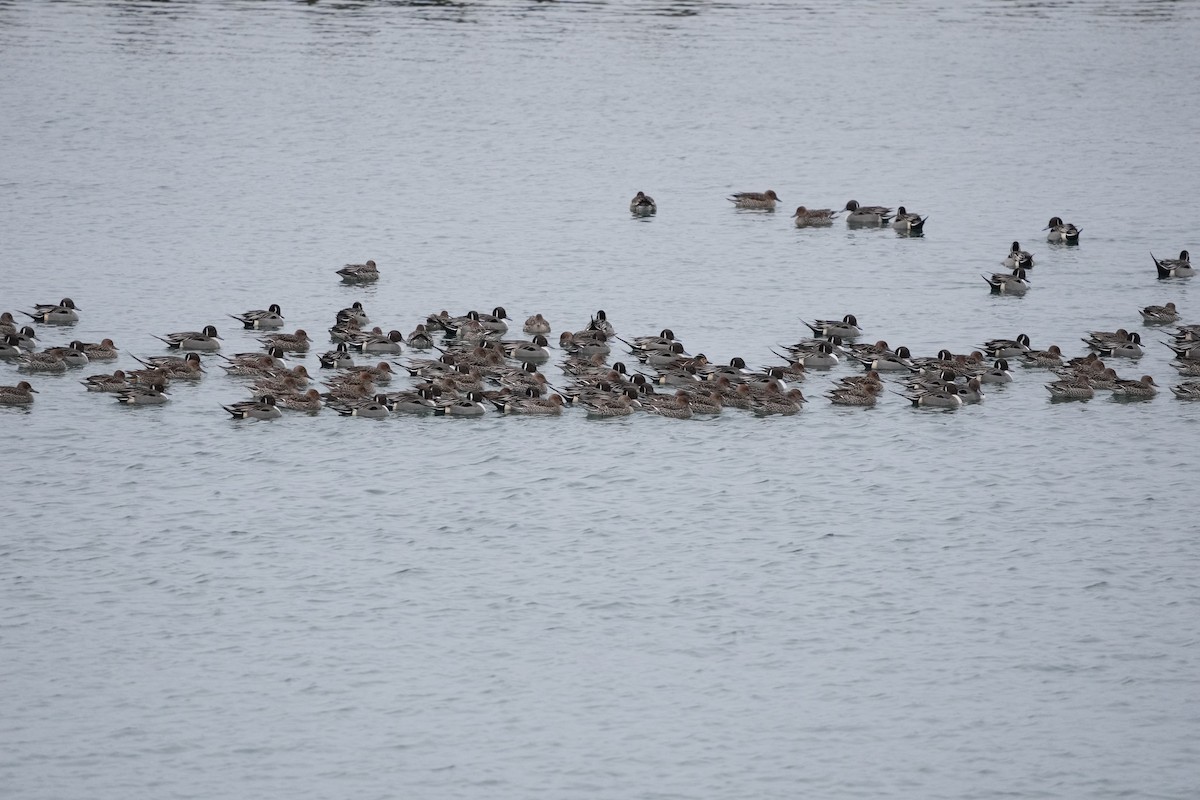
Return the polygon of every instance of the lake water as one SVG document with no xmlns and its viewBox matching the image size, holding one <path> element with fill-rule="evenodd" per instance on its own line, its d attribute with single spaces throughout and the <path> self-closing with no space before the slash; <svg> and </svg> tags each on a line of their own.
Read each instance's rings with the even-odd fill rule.
<svg viewBox="0 0 1200 800">
<path fill-rule="evenodd" d="M 0 549 L 0 795 L 7 798 L 765 798 L 1194 798 L 1200 785 L 1200 537 L 1193 503 L 1200 410 L 1165 391 L 1179 379 L 1138 308 L 1173 300 L 1187 322 L 1200 322 L 1200 300 L 1189 280 L 1157 281 L 1151 259 L 1197 249 L 1200 4 L 1193 2 L 340 2 L 0 2 L 0 311 L 74 297 L 83 318 L 69 330 L 42 329 L 43 345 L 113 337 L 122 360 L 32 380 L 40 392 L 31 410 L 0 408 L 7 478 Z M 772 364 L 771 349 L 808 335 L 802 321 L 856 313 L 866 335 L 926 355 L 1021 333 L 1079 356 L 1088 330 L 1140 330 L 1148 353 L 1121 376 L 1152 375 L 1165 390 L 1154 401 L 1051 404 L 1039 369 L 957 413 L 919 412 L 891 393 L 874 409 L 835 409 L 821 395 L 849 366 L 808 377 L 800 416 L 590 421 L 574 409 L 557 419 L 343 419 L 327 411 L 264 423 L 230 421 L 219 405 L 244 398 L 245 386 L 215 370 L 161 407 L 129 410 L 75 381 L 166 350 L 151 335 L 217 324 L 231 353 L 259 347 L 225 315 L 279 302 L 289 325 L 323 333 L 337 310 L 360 299 L 380 326 L 408 331 L 430 311 L 506 308 L 517 321 L 541 311 L 558 331 L 579 329 L 601 307 L 624 337 L 672 328 L 693 353 Z M 842 207 L 851 198 L 930 214 L 923 239 L 874 230 L 793 228 L 795 205 Z M 1025 298 L 992 297 L 984 284 L 1015 238 L 1037 257 Z M 782 214 L 735 212 L 727 193 L 777 190 Z M 1084 228 L 1080 247 L 1051 248 L 1040 229 L 1056 214 Z M 373 258 L 383 277 L 367 289 L 340 285 L 335 269 Z M 657 217 L 631 220 L 626 205 L 638 189 L 658 199 Z M 13 364 L 0 363 L 0 384 L 23 379 Z"/>
</svg>

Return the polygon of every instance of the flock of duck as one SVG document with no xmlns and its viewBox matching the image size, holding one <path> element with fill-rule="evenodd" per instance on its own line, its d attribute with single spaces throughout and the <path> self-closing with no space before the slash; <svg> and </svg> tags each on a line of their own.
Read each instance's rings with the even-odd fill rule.
<svg viewBox="0 0 1200 800">
<path fill-rule="evenodd" d="M 851 362 L 864 368 L 861 374 L 840 378 L 824 396 L 836 406 L 874 406 L 885 392 L 884 375 L 895 379 L 892 391 L 917 408 L 955 409 L 983 400 L 986 386 L 1012 382 L 1011 363 L 1053 371 L 1054 378 L 1046 384 L 1052 400 L 1086 400 L 1103 390 L 1125 399 L 1152 399 L 1159 389 L 1153 378 L 1121 379 L 1111 364 L 1140 358 L 1145 351 L 1138 331 L 1089 331 L 1086 356 L 1066 358 L 1058 345 L 1035 351 L 1028 336 L 989 340 L 970 353 L 941 352 L 923 358 L 883 341 L 859 343 L 862 332 L 855 315 L 804 322 L 812 335 L 774 351 L 781 361 L 752 370 L 740 356 L 725 364 L 713 364 L 701 353 L 691 355 L 670 329 L 629 337 L 619 336 L 604 310 L 596 311 L 578 330 L 561 332 L 556 341 L 563 378 L 556 386 L 539 367 L 552 359 L 551 324 L 539 313 L 525 320 L 521 330 L 530 338 L 507 338 L 510 320 L 503 307 L 451 316 L 446 310 L 427 315 L 408 335 L 374 326 L 361 302 L 337 311 L 329 331 L 332 348 L 318 356 L 321 389 L 307 367 L 288 359 L 306 356 L 315 343 L 304 329 L 281 334 L 286 321 L 279 304 L 231 315 L 245 331 L 258 334 L 262 350 L 228 356 L 220 353 L 223 340 L 214 325 L 158 336 L 172 354 L 138 358 L 139 368 L 87 375 L 80 381 L 88 392 L 109 394 L 130 407 L 168 403 L 170 387 L 198 381 L 216 366 L 231 378 L 247 382 L 250 397 L 222 406 L 235 419 L 274 419 L 287 410 L 314 413 L 326 408 L 344 416 L 384 418 L 397 414 L 480 417 L 492 409 L 503 414 L 556 415 L 573 406 L 596 418 L 621 417 L 640 412 L 678 419 L 739 408 L 761 416 L 797 414 L 807 400 L 799 387 L 808 374 Z M 63 373 L 120 356 L 112 339 L 40 348 L 38 328 L 0 313 L 0 359 L 27 373 Z M 864 206 L 851 199 L 842 210 L 798 208 L 792 216 L 798 227 L 830 226 L 845 211 L 848 226 L 887 227 L 906 235 L 922 235 L 928 216 L 882 206 Z M 1176 354 L 1172 365 L 1187 379 L 1170 389 L 1180 399 L 1200 399 L 1200 325 L 1178 325 L 1166 344 Z M 1015 241 L 1001 263 L 1010 271 L 983 276 L 994 293 L 1023 294 L 1034 258 Z M 34 325 L 57 328 L 78 323 L 80 310 L 70 298 L 22 311 Z M 780 199 L 774 191 L 736 193 L 729 198 L 738 208 L 772 212 Z M 0 406 L 30 406 L 37 391 L 29 380 L 0 387 Z M 1050 244 L 1078 245 L 1081 229 L 1054 216 L 1045 230 Z M 381 278 L 375 261 L 337 269 L 342 282 L 365 285 Z M 1174 303 L 1140 309 L 1145 326 L 1177 325 L 1180 317 Z M 1175 260 L 1154 260 L 1160 278 L 1190 277 L 1193 273 L 1186 250 Z M 639 190 L 628 206 L 632 215 L 647 216 L 658 212 L 654 199 Z M 393 381 L 404 376 L 410 384 L 393 389 Z M 614 348 L 624 348 L 624 360 L 613 360 Z"/>
</svg>

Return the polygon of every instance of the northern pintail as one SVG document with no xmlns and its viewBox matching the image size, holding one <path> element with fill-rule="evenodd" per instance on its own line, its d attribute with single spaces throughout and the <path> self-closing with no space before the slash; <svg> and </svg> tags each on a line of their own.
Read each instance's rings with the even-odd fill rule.
<svg viewBox="0 0 1200 800">
<path fill-rule="evenodd" d="M 323 404 L 320 392 L 316 389 L 309 389 L 302 394 L 281 396 L 276 398 L 277 405 L 286 409 L 311 413 L 320 411 Z"/>
<path fill-rule="evenodd" d="M 147 367 L 158 370 L 170 378 L 189 379 L 193 380 L 200 379 L 205 371 L 202 366 L 200 353 L 190 352 L 185 357 L 173 356 L 157 356 L 144 359 L 134 356 L 135 360 Z M 259 354 L 254 354 L 258 358 L 270 358 Z"/>
<path fill-rule="evenodd" d="M 780 199 L 774 190 L 769 189 L 764 192 L 740 192 L 732 194 L 728 199 L 733 202 L 736 208 L 745 209 L 773 211 Z"/>
<path fill-rule="evenodd" d="M 386 396 L 382 394 L 377 394 L 369 399 L 352 404 L 328 403 L 329 407 L 333 408 L 340 416 L 352 416 L 370 419 L 387 419 L 391 413 L 390 405 Z"/>
<path fill-rule="evenodd" d="M 631 397 L 627 392 L 618 396 L 585 400 L 580 401 L 588 418 L 607 418 L 626 417 L 631 415 L 635 408 L 640 408 L 641 404 L 636 396 Z"/>
<path fill-rule="evenodd" d="M 877 394 L 872 392 L 860 391 L 854 388 L 845 388 L 835 387 L 825 395 L 833 405 L 864 407 L 874 407 L 877 402 Z"/>
<path fill-rule="evenodd" d="M 540 334 L 545 335 L 551 333 L 551 327 L 549 323 L 540 312 L 527 318 L 524 323 L 523 328 L 523 332 L 529 335 L 533 335 Z"/>
<path fill-rule="evenodd" d="M 279 304 L 271 304 L 268 309 L 256 309 L 229 316 L 241 322 L 244 328 L 248 330 L 273 330 L 281 328 L 285 322 Z"/>
<path fill-rule="evenodd" d="M 1087 379 L 1065 379 L 1046 384 L 1047 389 L 1051 396 L 1051 400 L 1086 400 L 1094 398 L 1094 390 Z"/>
<path fill-rule="evenodd" d="M 1151 255 L 1156 265 L 1157 273 L 1159 278 L 1188 277 L 1194 275 L 1194 269 L 1190 263 L 1190 256 L 1188 250 L 1182 250 L 1178 259 L 1166 259 L 1160 260 Z"/>
<path fill-rule="evenodd" d="M 1129 399 L 1149 399 L 1157 395 L 1157 385 L 1152 377 L 1144 374 L 1139 380 L 1120 379 L 1114 382 L 1111 390 L 1114 397 Z"/>
<path fill-rule="evenodd" d="M 557 394 L 552 394 L 544 398 L 533 395 L 528 395 L 524 397 L 515 397 L 509 396 L 491 401 L 497 411 L 505 414 L 520 415 L 561 415 L 563 406 L 563 398 Z"/>
<path fill-rule="evenodd" d="M 150 405 L 158 405 L 168 402 L 169 397 L 165 392 L 165 384 L 157 383 L 149 386 L 137 385 L 118 392 L 117 401 L 122 404 L 139 406 Z"/>
<path fill-rule="evenodd" d="M 923 232 L 923 228 L 929 216 L 923 217 L 916 213 L 908 212 L 904 206 L 900 206 L 897 210 L 895 217 L 890 226 L 897 232 L 907 234 L 918 234 Z"/>
<path fill-rule="evenodd" d="M 27 325 L 22 327 L 15 333 L 9 335 L 16 338 L 14 344 L 22 350 L 28 352 L 33 352 L 37 350 L 37 343 L 36 330 L 32 327 Z"/>
<path fill-rule="evenodd" d="M 502 343 L 506 357 L 520 361 L 534 363 L 541 363 L 549 360 L 549 353 L 546 349 L 548 342 L 546 338 L 540 334 L 535 336 L 532 341 L 516 341 Z"/>
<path fill-rule="evenodd" d="M 1013 269 L 1011 273 L 994 273 L 982 276 L 989 285 L 992 294 L 1005 294 L 1013 296 L 1024 296 L 1030 287 L 1030 282 L 1027 277 L 1026 270 L 1018 267 Z"/>
<path fill-rule="evenodd" d="M 22 312 L 36 321 L 46 324 L 72 324 L 78 321 L 78 308 L 70 298 L 64 298 L 57 304 L 36 304 L 33 312 Z"/>
<path fill-rule="evenodd" d="M 14 315 L 10 311 L 0 312 L 0 335 L 5 336 L 17 333 L 18 329 Z"/>
<path fill-rule="evenodd" d="M 769 416 L 776 415 L 789 416 L 799 413 L 805 401 L 804 394 L 797 388 L 788 389 L 785 393 L 773 384 L 768 384 L 761 397 L 756 398 L 750 405 L 751 412 L 758 416 Z"/>
<path fill-rule="evenodd" d="M 812 323 L 804 323 L 816 336 L 831 337 L 837 337 L 843 339 L 855 339 L 862 335 L 862 331 L 854 314 L 847 314 L 840 320 L 817 320 Z"/>
<path fill-rule="evenodd" d="M 908 348 L 900 345 L 894 352 L 882 353 L 870 360 L 864 360 L 860 361 L 866 369 L 875 371 L 904 372 L 912 372 L 918 370 L 911 360 L 911 354 Z"/>
<path fill-rule="evenodd" d="M 642 191 L 638 191 L 634 197 L 630 202 L 629 208 L 630 212 L 636 216 L 647 216 L 656 214 L 657 209 L 655 201 L 649 196 Z"/>
<path fill-rule="evenodd" d="M 348 264 L 336 271 L 345 283 L 363 283 L 376 281 L 380 277 L 376 264 L 373 260 L 369 260 L 362 264 Z"/>
<path fill-rule="evenodd" d="M 1173 394 L 1180 399 L 1189 400 L 1200 400 L 1200 381 L 1185 381 L 1177 385 L 1170 387 Z"/>
<path fill-rule="evenodd" d="M 364 353 L 386 353 L 397 354 L 401 352 L 401 344 L 404 336 L 397 330 L 392 330 L 385 335 L 380 328 L 376 328 L 369 332 L 361 332 L 349 341 L 347 345 Z"/>
<path fill-rule="evenodd" d="M 71 346 L 84 351 L 90 360 L 96 361 L 107 360 L 116 360 L 119 356 L 119 350 L 111 338 L 104 338 L 101 342 L 95 343 L 75 341 L 71 343 Z"/>
<path fill-rule="evenodd" d="M 426 350 L 434 348 L 434 340 L 432 335 L 425 324 L 417 324 L 415 329 L 410 333 L 405 342 L 409 347 L 415 350 Z"/>
<path fill-rule="evenodd" d="M 928 391 L 910 395 L 902 395 L 911 402 L 914 407 L 936 409 L 954 409 L 961 408 L 965 402 L 956 390 L 941 389 Z"/>
<path fill-rule="evenodd" d="M 596 339 L 591 340 L 576 338 L 576 335 L 570 332 L 564 332 L 560 335 L 559 348 L 571 355 L 587 358 L 597 354 L 606 356 L 611 352 L 611 348 L 605 341 Z"/>
<path fill-rule="evenodd" d="M 355 365 L 352 357 L 348 349 L 346 342 L 339 342 L 334 350 L 325 352 L 319 356 L 319 361 L 322 368 L 335 369 L 351 368 Z"/>
<path fill-rule="evenodd" d="M 305 329 L 298 329 L 292 334 L 268 334 L 260 338 L 260 342 L 267 347 L 276 347 L 285 352 L 296 352 L 305 353 L 310 349 L 311 341 Z"/>
<path fill-rule="evenodd" d="M 831 226 L 840 212 L 829 208 L 811 209 L 800 205 L 792 216 L 795 222 L 795 226 L 799 228 L 808 227 L 824 227 Z"/>
<path fill-rule="evenodd" d="M 91 361 L 83 349 L 81 342 L 75 341 L 68 347 L 60 347 L 48 348 L 37 355 L 56 356 L 64 361 L 68 367 L 78 367 L 85 366 Z"/>
<path fill-rule="evenodd" d="M 674 395 L 646 397 L 642 398 L 642 407 L 644 411 L 659 416 L 675 419 L 690 419 L 693 415 L 690 396 L 684 390 L 677 390 Z"/>
<path fill-rule="evenodd" d="M 848 225 L 856 227 L 882 226 L 890 222 L 892 215 L 892 208 L 880 206 L 862 206 L 855 200 L 849 200 L 844 209 L 848 213 L 846 220 Z"/>
<path fill-rule="evenodd" d="M 638 336 L 628 340 L 616 337 L 620 341 L 630 347 L 635 355 L 641 352 L 666 350 L 670 348 L 675 341 L 675 336 L 672 330 L 664 327 L 657 336 Z"/>
<path fill-rule="evenodd" d="M 1156 325 L 1167 324 L 1175 322 L 1180 318 L 1174 302 L 1168 302 L 1164 305 L 1151 305 L 1139 309 L 1145 325 Z"/>
<path fill-rule="evenodd" d="M 434 411 L 434 416 L 448 416 L 472 418 L 483 416 L 486 412 L 483 402 L 483 395 L 479 392 L 473 391 L 467 394 L 466 399 L 446 403 L 438 404 Z"/>
<path fill-rule="evenodd" d="M 486 313 L 480 313 L 475 317 L 485 330 L 492 333 L 505 334 L 508 330 L 508 326 L 505 322 L 510 319 L 505 308 L 501 306 L 496 306 L 490 314 Z"/>
<path fill-rule="evenodd" d="M 991 358 L 1009 358 L 1019 356 L 1030 350 L 1031 341 L 1029 336 L 1021 333 L 1014 340 L 1002 339 L 992 339 L 981 345 L 981 349 Z"/>
<path fill-rule="evenodd" d="M 370 318 L 365 312 L 363 304 L 359 301 L 355 301 L 351 306 L 342 309 L 337 312 L 335 321 L 339 324 L 346 323 L 352 323 L 359 326 L 370 324 Z"/>
<path fill-rule="evenodd" d="M 979 378 L 971 378 L 965 384 L 957 387 L 956 392 L 965 405 L 979 403 L 985 398 L 985 394 L 982 388 L 983 381 Z"/>
<path fill-rule="evenodd" d="M 221 406 L 236 419 L 245 419 L 268 420 L 281 417 L 282 413 L 276 402 L 276 398 L 270 394 L 266 394 L 257 399 L 237 402 L 230 405 Z"/>
<path fill-rule="evenodd" d="M 1022 250 L 1019 241 L 1013 241 L 1011 245 L 1010 250 L 1001 264 L 1010 269 L 1032 269 L 1034 265 L 1034 260 L 1032 255 L 1028 251 Z"/>
<path fill-rule="evenodd" d="M 1049 231 L 1047 241 L 1051 243 L 1074 245 L 1078 243 L 1081 230 L 1071 223 L 1064 223 L 1060 217 L 1055 216 L 1050 219 L 1047 227 L 1042 230 Z"/>
<path fill-rule="evenodd" d="M 979 380 L 984 383 L 997 384 L 1005 384 L 1013 382 L 1013 377 L 1009 369 L 1009 364 L 1006 358 L 1000 358 L 995 360 L 992 366 L 978 376 Z"/>
<path fill-rule="evenodd" d="M 427 414 L 435 411 L 437 393 L 435 388 L 431 386 L 423 386 L 413 390 L 394 393 L 389 395 L 392 411 L 396 413 L 415 414 Z"/>
<path fill-rule="evenodd" d="M 25 353 L 17 358 L 18 369 L 29 372 L 41 372 L 58 373 L 66 371 L 68 364 L 58 352 L 44 352 Z"/>
<path fill-rule="evenodd" d="M 129 387 L 129 383 L 125 371 L 117 370 L 110 374 L 103 374 L 91 375 L 80 381 L 89 392 L 117 392 Z"/>
<path fill-rule="evenodd" d="M 165 343 L 170 348 L 197 351 L 215 351 L 220 349 L 220 337 L 215 326 L 209 325 L 204 327 L 202 331 L 193 331 L 170 333 L 164 337 L 154 336 Z"/>
<path fill-rule="evenodd" d="M 1059 346 L 1053 344 L 1043 351 L 1031 350 L 1022 354 L 1021 357 L 1025 365 L 1031 367 L 1040 367 L 1047 368 L 1058 367 L 1062 365 L 1062 352 Z"/>
<path fill-rule="evenodd" d="M 608 319 L 606 312 L 602 309 L 595 312 L 591 317 L 587 326 L 580 331 L 573 332 L 576 338 L 600 338 L 604 340 L 615 337 L 615 330 L 613 325 Z"/>
<path fill-rule="evenodd" d="M 1091 349 L 1101 356 L 1128 358 L 1140 358 L 1144 353 L 1141 343 L 1141 336 L 1136 332 L 1129 332 L 1124 329 L 1119 329 L 1115 332 L 1095 331 L 1089 332 L 1089 336 L 1083 340 Z"/>
<path fill-rule="evenodd" d="M 14 334 L 9 334 L 4 337 L 4 341 L 0 343 L 0 359 L 12 360 L 18 358 L 26 352 L 21 347 L 21 338 Z"/>
<path fill-rule="evenodd" d="M 33 404 L 34 399 L 32 395 L 37 392 L 28 381 L 22 381 L 14 386 L 0 386 L 0 405 L 7 405 L 12 406 Z"/>
</svg>

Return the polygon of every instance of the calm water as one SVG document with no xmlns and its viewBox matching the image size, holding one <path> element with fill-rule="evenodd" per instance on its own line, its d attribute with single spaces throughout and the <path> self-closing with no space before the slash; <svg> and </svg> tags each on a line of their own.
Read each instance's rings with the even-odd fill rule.
<svg viewBox="0 0 1200 800">
<path fill-rule="evenodd" d="M 1199 544 L 1193 504 L 1200 407 L 1174 400 L 1050 405 L 1043 371 L 1017 369 L 1016 383 L 955 414 L 916 412 L 890 393 L 875 410 L 834 409 L 820 396 L 845 366 L 803 384 L 810 404 L 797 418 L 759 420 L 738 411 L 698 421 L 483 418 L 362 420 L 290 415 L 274 423 L 232 423 L 218 405 L 243 398 L 242 384 L 213 373 L 160 408 L 128 409 L 82 390 L 77 373 L 33 378 L 41 393 L 33 410 L 0 409 L 7 475 L 0 556 L 0 795 L 13 798 L 792 798 L 1195 797 L 1200 783 Z M 231 353 L 258 347 L 224 315 L 280 302 L 291 328 L 323 332 L 337 309 L 361 299 L 377 324 L 407 331 L 429 311 L 506 306 L 515 319 L 541 311 L 559 331 L 578 329 L 601 307 L 624 336 L 672 327 L 693 352 L 768 364 L 772 348 L 807 335 L 801 320 L 856 313 L 867 334 L 925 355 L 1023 333 L 1077 356 L 1087 330 L 1141 329 L 1149 353 L 1120 374 L 1178 380 L 1136 309 L 1172 299 L 1189 322 L 1200 321 L 1200 300 L 1186 280 L 1157 282 L 1149 253 L 1167 257 L 1197 245 L 1200 3 L 767 3 L 0 2 L 0 311 L 72 296 L 84 311 L 77 327 L 44 333 L 43 345 L 111 336 L 130 358 L 164 352 L 152 335 L 217 323 Z M 795 230 L 786 214 L 736 213 L 723 195 L 772 188 L 793 207 L 900 203 L 931 216 L 926 237 L 909 241 L 887 231 Z M 1023 299 L 990 297 L 983 283 L 1015 238 L 1037 256 L 1033 290 Z M 340 286 L 333 270 L 373 257 L 384 277 L 367 289 Z M 1050 248 L 1040 230 L 1056 214 L 1085 229 L 1079 248 Z M 625 206 L 639 188 L 659 200 L 658 217 L 632 221 Z M 0 363 L 0 384 L 22 379 L 13 365 Z"/>
</svg>

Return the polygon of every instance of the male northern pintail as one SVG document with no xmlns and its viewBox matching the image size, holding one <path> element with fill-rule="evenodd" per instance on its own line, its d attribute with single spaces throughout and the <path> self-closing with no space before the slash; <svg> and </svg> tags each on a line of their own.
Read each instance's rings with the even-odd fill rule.
<svg viewBox="0 0 1200 800">
<path fill-rule="evenodd" d="M 914 234 L 922 233 L 924 225 L 929 217 L 922 217 L 916 213 L 908 212 L 904 206 L 900 206 L 897 210 L 895 217 L 890 226 L 899 233 Z"/>
<path fill-rule="evenodd" d="M 509 330 L 506 321 L 510 319 L 507 315 L 506 309 L 501 306 L 496 306 L 490 314 L 484 313 L 479 313 L 476 318 L 487 332 L 503 334 Z"/>
<path fill-rule="evenodd" d="M 1007 359 L 1000 358 L 995 360 L 992 366 L 977 376 L 982 383 L 1001 384 L 1011 383 L 1013 379 Z"/>
<path fill-rule="evenodd" d="M 942 389 L 937 389 L 909 395 L 905 393 L 901 395 L 911 402 L 914 407 L 936 409 L 954 409 L 961 408 L 965 402 L 956 390 Z"/>
<path fill-rule="evenodd" d="M 363 305 L 360 301 L 356 301 L 350 306 L 342 309 L 337 312 L 335 321 L 337 325 L 349 323 L 359 326 L 365 325 L 370 323 L 370 319 L 364 309 Z"/>
<path fill-rule="evenodd" d="M 193 331 L 170 333 L 164 337 L 154 336 L 166 343 L 168 347 L 181 350 L 204 351 L 215 351 L 220 349 L 220 337 L 215 326 L 209 325 L 204 327 L 202 331 Z"/>
<path fill-rule="evenodd" d="M 549 323 L 540 312 L 527 318 L 524 323 L 523 328 L 523 332 L 530 335 L 540 334 L 545 335 L 551 333 L 551 327 Z"/>
<path fill-rule="evenodd" d="M 69 298 L 64 298 L 57 304 L 36 304 L 33 312 L 22 312 L 36 321 L 46 324 L 72 324 L 78 321 L 78 309 L 73 301 Z"/>
<path fill-rule="evenodd" d="M 1028 251 L 1022 250 L 1019 241 L 1013 241 L 1011 245 L 1010 250 L 1001 264 L 1010 269 L 1022 268 L 1023 269 L 1032 269 L 1034 265 L 1034 260 L 1032 255 Z"/>
<path fill-rule="evenodd" d="M 0 359 L 17 359 L 26 352 L 21 346 L 22 339 L 17 335 L 13 334 L 9 334 L 4 337 L 4 341 L 0 345 Z"/>
<path fill-rule="evenodd" d="M 1017 267 L 1013 269 L 1011 273 L 994 273 L 982 276 L 989 286 L 992 294 L 1005 294 L 1015 296 L 1023 296 L 1028 291 L 1030 284 L 1026 274 L 1026 269 Z"/>
<path fill-rule="evenodd" d="M 416 389 L 393 393 L 388 395 L 391 406 L 393 412 L 405 414 L 428 414 L 435 410 L 437 403 L 438 390 L 431 386 L 427 385 Z"/>
<path fill-rule="evenodd" d="M 1115 332 L 1093 331 L 1083 341 L 1094 351 L 1101 356 L 1129 358 L 1139 358 L 1144 354 L 1140 334 L 1120 329 Z"/>
<path fill-rule="evenodd" d="M 732 194 L 728 199 L 738 208 L 747 209 L 773 211 L 780 199 L 774 190 L 769 189 L 764 192 L 740 192 Z"/>
<path fill-rule="evenodd" d="M 611 347 L 601 339 L 587 339 L 577 338 L 576 334 L 565 331 L 560 335 L 559 348 L 572 356 L 589 357 L 599 354 L 607 356 L 611 351 Z"/>
<path fill-rule="evenodd" d="M 912 372 L 917 369 L 911 359 L 911 352 L 906 346 L 900 346 L 893 352 L 881 353 L 872 358 L 863 358 L 859 361 L 866 369 L 876 371 L 905 371 Z"/>
<path fill-rule="evenodd" d="M 1188 277 L 1194 275 L 1194 269 L 1190 263 L 1190 256 L 1188 250 L 1182 250 L 1178 259 L 1166 259 L 1160 260 L 1151 255 L 1156 265 L 1157 273 L 1159 278 Z"/>
<path fill-rule="evenodd" d="M 340 369 L 353 367 L 354 363 L 353 359 L 349 352 L 346 342 L 339 342 L 334 350 L 325 352 L 319 356 L 319 361 L 322 368 L 335 368 Z"/>
<path fill-rule="evenodd" d="M 292 334 L 268 334 L 260 338 L 260 342 L 267 347 L 276 347 L 285 352 L 307 352 L 312 342 L 304 329 L 298 329 Z"/>
<path fill-rule="evenodd" d="M 221 406 L 236 419 L 248 419 L 267 420 L 279 418 L 282 414 L 273 395 L 267 394 L 253 400 L 242 401 L 227 405 Z"/>
<path fill-rule="evenodd" d="M 170 398 L 165 392 L 165 386 L 161 382 L 147 386 L 137 385 L 118 392 L 117 401 L 122 404 L 139 406 L 146 405 L 159 405 L 167 402 Z"/>
<path fill-rule="evenodd" d="M 362 283 L 375 281 L 379 279 L 379 274 L 376 264 L 372 259 L 363 264 L 348 264 L 336 271 L 345 283 Z"/>
<path fill-rule="evenodd" d="M 59 347 L 49 348 L 36 355 L 43 355 L 48 357 L 55 356 L 63 360 L 68 367 L 79 367 L 87 365 L 90 361 L 90 359 L 82 347 L 82 342 L 75 341 L 68 347 Z"/>
<path fill-rule="evenodd" d="M 1139 310 L 1145 324 L 1150 325 L 1167 324 L 1178 321 L 1179 315 L 1174 302 L 1168 302 L 1164 305 L 1150 305 Z"/>
<path fill-rule="evenodd" d="M 880 206 L 862 206 L 855 200 L 849 200 L 844 209 L 848 213 L 846 220 L 848 225 L 862 227 L 887 225 L 892 217 L 892 208 Z"/>
<path fill-rule="evenodd" d="M 654 200 L 642 191 L 638 191 L 634 198 L 631 201 L 629 207 L 631 213 L 637 216 L 647 216 L 655 214 L 657 210 L 656 204 Z"/>
<path fill-rule="evenodd" d="M 1148 399 L 1154 397 L 1157 393 L 1157 385 L 1152 377 L 1145 374 L 1138 380 L 1123 379 L 1115 380 L 1111 390 L 1114 396 L 1127 399 Z"/>
<path fill-rule="evenodd" d="M 980 348 L 991 358 L 1009 358 L 1019 356 L 1030 350 L 1031 341 L 1029 336 L 1021 333 L 1014 340 L 1002 339 L 993 339 L 984 343 Z"/>
<path fill-rule="evenodd" d="M 483 394 L 477 391 L 468 392 L 466 399 L 438 404 L 434 411 L 434 416 L 448 416 L 472 418 L 483 416 L 486 412 L 483 402 Z"/>
<path fill-rule="evenodd" d="M 397 330 L 392 330 L 386 334 L 377 327 L 369 332 L 360 332 L 347 342 L 348 346 L 364 353 L 388 353 L 397 354 L 401 352 L 401 344 L 404 336 Z"/>
<path fill-rule="evenodd" d="M 250 330 L 273 330 L 281 328 L 285 322 L 279 304 L 271 304 L 267 310 L 261 309 L 249 310 L 241 314 L 229 315 L 243 324 L 244 328 Z"/>
<path fill-rule="evenodd" d="M 807 227 L 830 226 L 841 212 L 829 208 L 811 209 L 800 205 L 792 216 L 798 228 Z"/>
<path fill-rule="evenodd" d="M 549 360 L 549 353 L 546 349 L 548 342 L 546 338 L 540 334 L 533 337 L 532 341 L 522 341 L 502 342 L 502 346 L 507 357 L 520 361 L 535 363 L 540 363 Z"/>
<path fill-rule="evenodd" d="M 1078 243 L 1081 230 L 1071 223 L 1064 223 L 1060 217 L 1055 216 L 1051 218 L 1048 225 L 1044 230 L 1049 231 L 1047 238 L 1048 242 L 1052 243 L 1073 245 Z"/>
<path fill-rule="evenodd" d="M 331 402 L 327 404 L 341 416 L 352 416 L 370 419 L 385 419 L 390 416 L 391 410 L 387 395 L 377 394 L 369 399 L 352 404 L 344 404 Z"/>
<path fill-rule="evenodd" d="M 37 392 L 28 381 L 22 381 L 14 386 L 0 386 L 0 405 L 28 405 L 33 403 L 34 399 L 32 395 Z"/>
<path fill-rule="evenodd" d="M 817 320 L 812 323 L 804 322 L 816 336 L 831 337 L 837 337 L 843 339 L 854 339 L 862 335 L 862 330 L 858 325 L 855 315 L 847 314 L 840 320 Z"/>
</svg>

